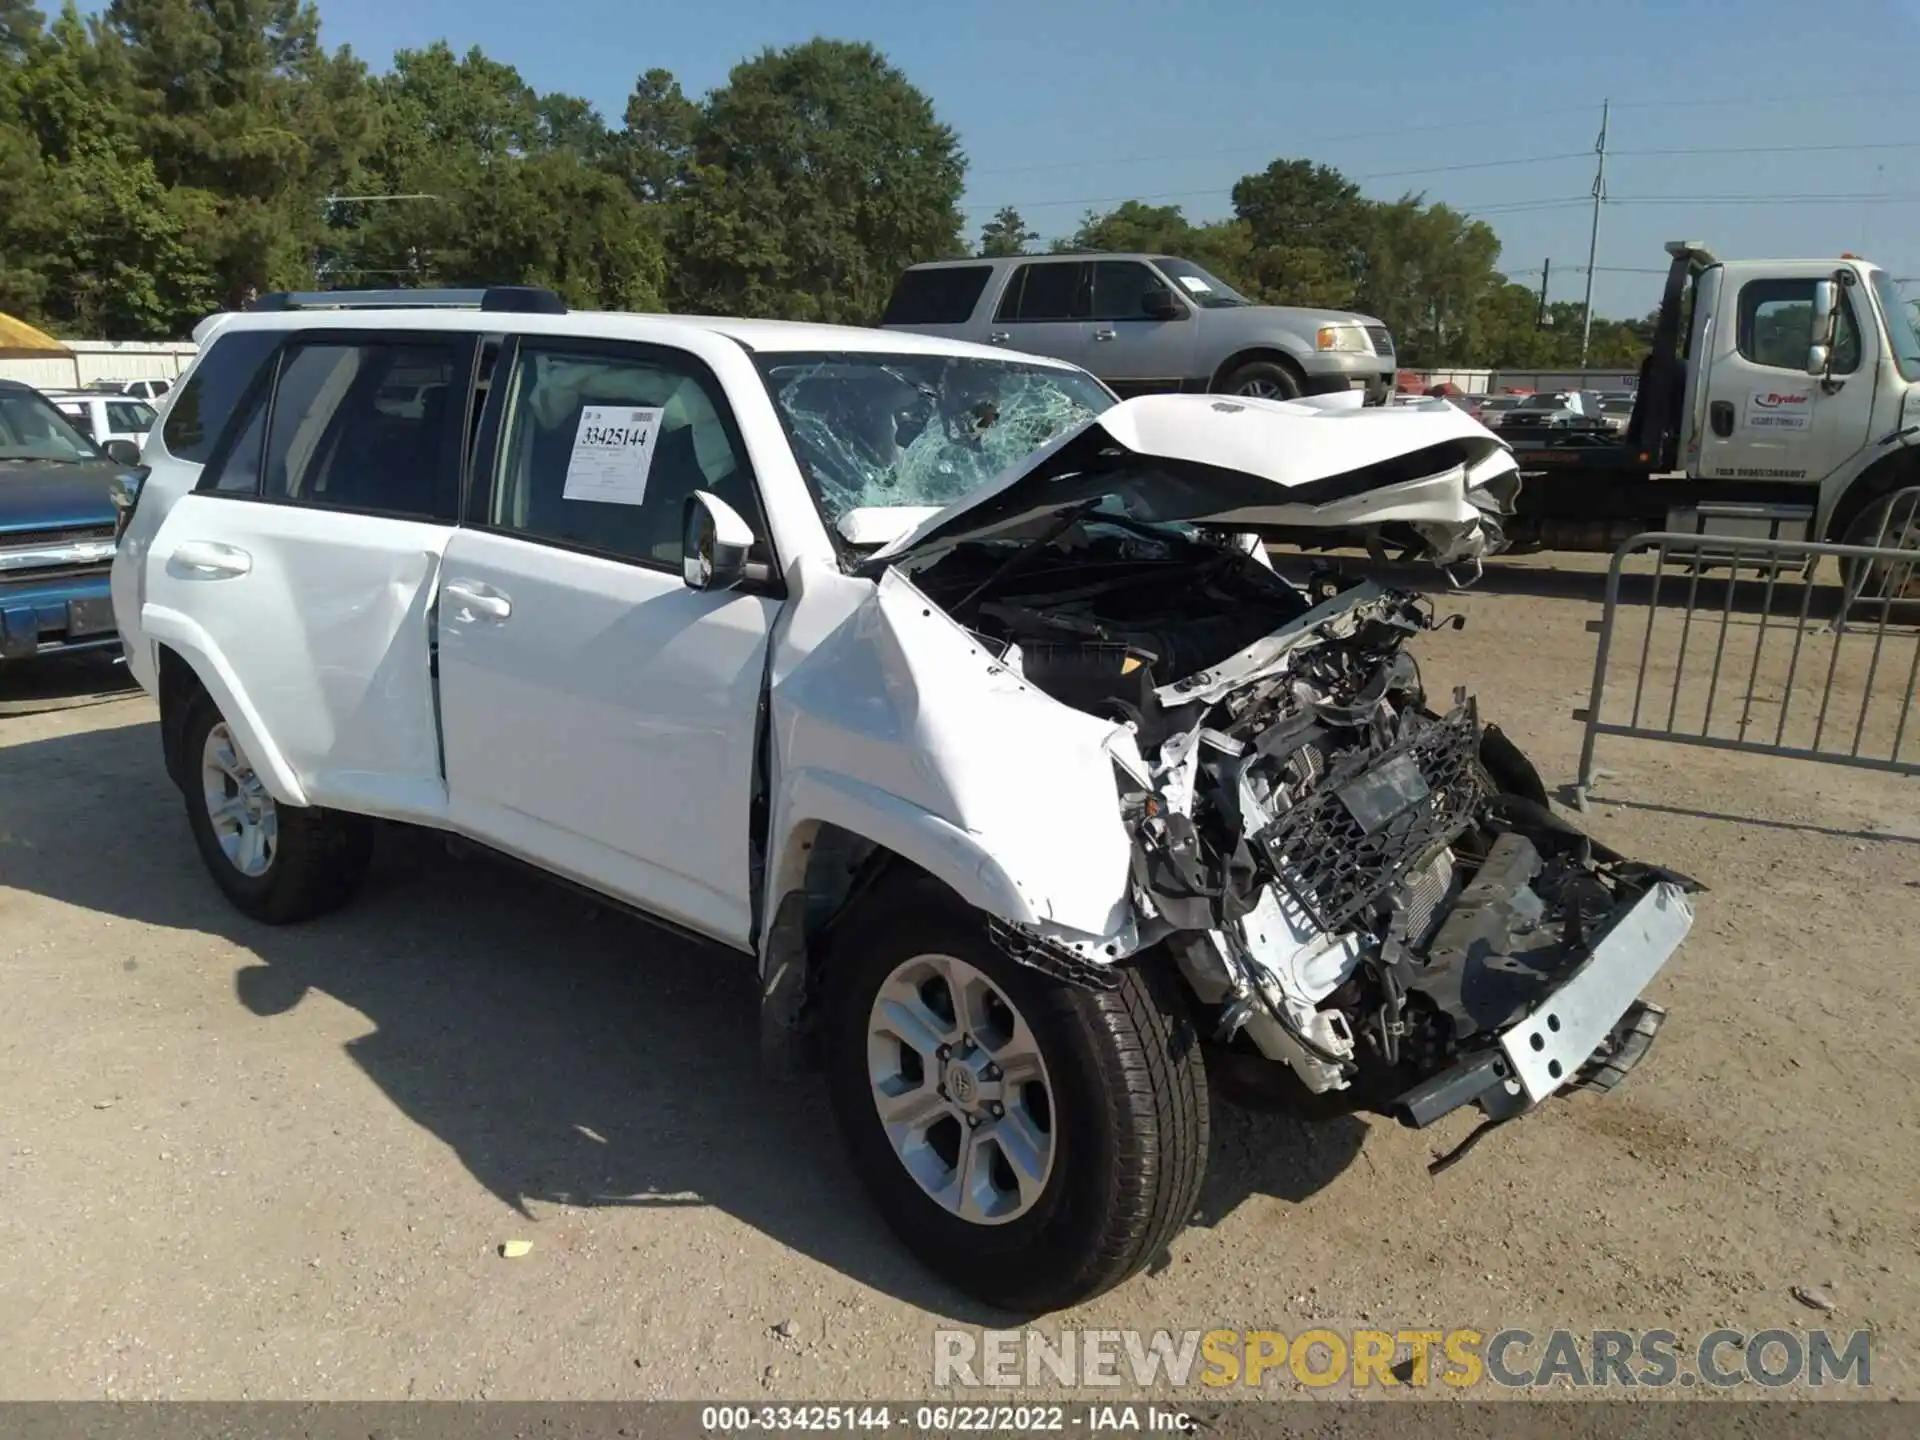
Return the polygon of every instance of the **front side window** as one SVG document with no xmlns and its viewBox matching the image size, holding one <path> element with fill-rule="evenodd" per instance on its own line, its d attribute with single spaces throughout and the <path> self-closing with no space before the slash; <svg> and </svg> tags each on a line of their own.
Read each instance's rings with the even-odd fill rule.
<svg viewBox="0 0 1920 1440">
<path fill-rule="evenodd" d="M 1737 344 L 1742 356 L 1757 365 L 1805 373 L 1808 351 L 1812 343 L 1814 279 L 1752 281 L 1742 287 L 1739 300 Z M 1843 289 L 1832 361 L 1833 374 L 1852 374 L 1859 366 L 1861 355 L 1860 335 L 1849 297 Z"/>
<path fill-rule="evenodd" d="M 849 510 L 865 507 L 945 506 L 959 499 L 1116 403 L 1109 392 L 1084 371 L 1015 361 L 931 355 L 843 352 L 761 355 L 757 361 L 816 501 L 830 528 Z"/>
<path fill-rule="evenodd" d="M 322 341 L 298 345 L 285 357 L 275 386 L 267 434 L 262 492 L 266 497 L 320 507 L 398 515 L 412 518 L 453 520 L 457 509 L 458 431 L 449 421 L 449 407 L 464 415 L 465 376 L 460 345 L 405 341 L 370 343 Z M 409 413 L 393 414 L 378 402 L 395 375 L 421 388 L 427 398 Z"/>
<path fill-rule="evenodd" d="M 1167 290 L 1166 285 L 1150 267 L 1138 261 L 1098 261 L 1093 264 L 1092 317 L 1097 320 L 1151 320 L 1150 301 Z"/>
<path fill-rule="evenodd" d="M 156 417 L 153 408 L 137 400 L 120 402 L 109 402 L 105 405 L 107 428 L 110 432 L 145 434 L 150 430 Z"/>
<path fill-rule="evenodd" d="M 618 558 L 678 569 L 681 559 L 685 500 L 695 491 L 707 491 L 732 506 L 764 537 L 744 449 L 718 386 L 696 359 L 678 352 L 649 350 L 615 353 L 522 347 L 511 380 L 488 521 L 492 527 Z"/>
<path fill-rule="evenodd" d="M 0 460 L 35 460 L 62 463 L 80 463 L 100 460 L 100 452 L 73 423 L 33 390 L 0 390 Z"/>
</svg>

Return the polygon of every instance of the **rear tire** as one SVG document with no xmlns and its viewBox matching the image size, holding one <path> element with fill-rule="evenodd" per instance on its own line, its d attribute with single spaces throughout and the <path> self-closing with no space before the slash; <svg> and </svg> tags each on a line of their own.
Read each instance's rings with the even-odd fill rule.
<svg viewBox="0 0 1920 1440">
<path fill-rule="evenodd" d="M 1300 380 L 1292 371 L 1276 361 L 1256 360 L 1239 366 L 1226 377 L 1219 388 L 1221 393 L 1259 398 L 1283 400 L 1298 398 L 1302 392 Z"/>
<path fill-rule="evenodd" d="M 984 918 L 935 881 L 919 880 L 874 897 L 837 940 L 827 963 L 826 1061 L 833 1108 L 853 1165 L 887 1224 L 929 1269 L 972 1297 L 1011 1311 L 1034 1315 L 1079 1303 L 1120 1284 L 1159 1256 L 1194 1213 L 1208 1146 L 1208 1098 L 1200 1047 L 1163 966 L 1130 964 L 1115 991 L 1090 991 L 1055 981 L 1008 958 L 990 938 Z M 1004 1119 L 987 1114 L 972 1080 L 955 1072 L 976 1060 L 1005 1103 Z M 892 1033 L 914 1030 L 914 1016 L 928 1023 L 912 1045 Z M 951 976 L 961 999 L 937 1000 Z M 938 1040 L 948 1042 L 952 1057 L 925 1054 Z M 882 1102 L 895 1118 L 892 1134 L 880 1115 Z M 964 1170 L 962 1157 L 984 1157 Z"/>
<path fill-rule="evenodd" d="M 191 704 L 181 732 L 181 769 L 189 824 L 204 863 L 221 891 L 242 913 L 268 924 L 288 924 L 316 916 L 342 906 L 360 886 L 369 867 L 373 841 L 373 823 L 364 817 L 319 808 L 285 805 L 271 799 L 211 697 L 201 694 Z"/>
</svg>

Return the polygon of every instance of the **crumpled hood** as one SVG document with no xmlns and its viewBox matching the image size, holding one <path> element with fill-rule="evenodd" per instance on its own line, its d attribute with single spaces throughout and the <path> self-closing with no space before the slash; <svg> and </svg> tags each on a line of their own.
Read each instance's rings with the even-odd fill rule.
<svg viewBox="0 0 1920 1440">
<path fill-rule="evenodd" d="M 1245 530 L 1352 529 L 1394 523 L 1412 528 L 1436 563 L 1450 564 L 1495 552 L 1504 544 L 1497 517 L 1510 513 L 1518 487 L 1518 465 L 1508 447 L 1490 431 L 1448 402 L 1355 409 L 1343 396 L 1281 402 L 1224 396 L 1167 394 L 1140 397 L 1114 405 L 875 553 L 867 564 L 881 566 L 910 553 L 926 557 L 957 544 L 1020 529 L 1070 506 L 1110 496 L 1137 521 L 1224 524 Z"/>
</svg>

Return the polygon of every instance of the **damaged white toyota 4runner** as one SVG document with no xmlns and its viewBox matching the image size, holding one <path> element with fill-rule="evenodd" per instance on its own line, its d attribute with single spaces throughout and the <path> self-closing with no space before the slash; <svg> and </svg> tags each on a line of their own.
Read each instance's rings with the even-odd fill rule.
<svg viewBox="0 0 1920 1440">
<path fill-rule="evenodd" d="M 1608 1088 L 1645 1053 L 1663 1013 L 1638 997 L 1690 927 L 1687 879 L 1613 854 L 1554 813 L 1536 772 L 1465 694 L 1428 698 L 1408 644 L 1433 624 L 1424 599 L 1320 570 L 1284 578 L 1258 542 L 1260 531 L 1325 526 L 1469 570 L 1495 548 L 1518 480 L 1508 450 L 1450 406 L 1373 410 L 1169 394 L 1121 403 L 1075 368 L 922 337 L 754 322 L 569 314 L 518 297 L 510 308 L 278 310 L 222 320 L 148 450 L 145 492 L 127 487 L 113 594 L 132 669 L 160 700 L 165 757 L 214 880 L 248 914 L 284 923 L 344 902 L 369 862 L 373 818 L 434 826 L 759 959 L 768 1062 L 817 1059 L 857 1169 L 887 1221 L 928 1264 L 977 1297 L 1027 1312 L 1071 1304 L 1117 1283 L 1159 1254 L 1193 1211 L 1207 1149 L 1208 1068 L 1241 1095 L 1376 1110 L 1420 1126 L 1467 1105 L 1498 1123 L 1570 1087 Z"/>
</svg>

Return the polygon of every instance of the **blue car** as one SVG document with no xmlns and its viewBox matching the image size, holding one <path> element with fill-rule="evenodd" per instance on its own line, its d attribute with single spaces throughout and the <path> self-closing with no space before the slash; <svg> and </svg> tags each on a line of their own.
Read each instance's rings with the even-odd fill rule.
<svg viewBox="0 0 1920 1440">
<path fill-rule="evenodd" d="M 126 441 L 112 441 L 104 450 L 79 433 L 38 391 L 18 382 L 0 381 L 0 667 L 47 654 L 114 647 L 120 643 L 109 593 L 109 575 L 116 542 L 116 512 L 110 496 L 113 480 L 137 470 L 138 452 Z"/>
</svg>

